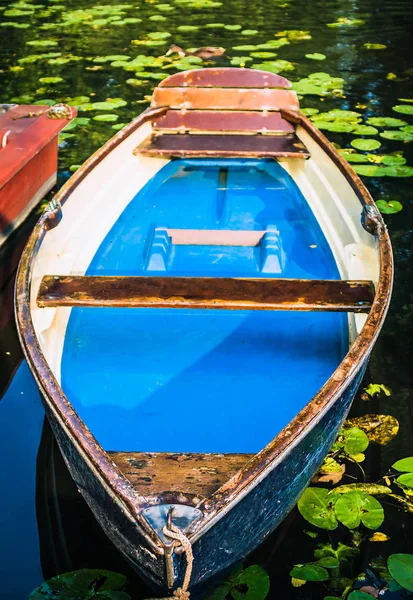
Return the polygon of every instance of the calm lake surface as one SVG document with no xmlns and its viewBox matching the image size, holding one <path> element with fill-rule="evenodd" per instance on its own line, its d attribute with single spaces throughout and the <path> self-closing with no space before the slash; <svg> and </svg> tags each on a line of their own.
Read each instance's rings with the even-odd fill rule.
<svg viewBox="0 0 413 600">
<path fill-rule="evenodd" d="M 136 116 L 148 105 L 148 98 L 157 80 L 179 68 L 190 68 L 190 64 L 158 62 L 173 42 L 185 48 L 220 45 L 227 50 L 216 64 L 227 67 L 232 61 L 252 66 L 276 60 L 282 74 L 294 82 L 320 71 L 345 79 L 343 87 L 325 96 L 304 95 L 300 105 L 305 108 L 358 110 L 364 118 L 386 116 L 401 118 L 413 126 L 413 115 L 395 113 L 391 107 L 405 103 L 400 98 L 413 99 L 413 4 L 411 0 L 383 1 L 374 0 L 309 1 L 259 0 L 255 2 L 202 0 L 161 2 L 154 0 L 121 4 L 76 0 L 59 1 L 33 0 L 33 4 L 0 1 L 0 102 L 29 104 L 41 101 L 60 102 L 81 96 L 78 116 L 87 119 L 61 137 L 58 187 L 95 150 L 114 134 L 114 128 Z M 0 466 L 2 477 L 0 500 L 0 546 L 1 600 L 23 600 L 42 580 L 62 572 L 87 567 L 107 568 L 124 573 L 130 581 L 129 592 L 134 598 L 145 598 L 148 592 L 101 531 L 67 473 L 45 420 L 38 392 L 21 354 L 12 317 L 12 281 L 1 281 L 0 310 L 1 336 Z M 391 308 L 383 331 L 373 353 L 365 383 L 384 383 L 392 392 L 390 397 L 380 397 L 365 403 L 358 395 L 351 414 L 379 413 L 392 415 L 400 421 L 400 434 L 387 446 L 372 446 L 364 464 L 368 481 L 377 481 L 397 459 L 413 455 L 413 177 L 365 177 L 365 182 L 374 198 L 402 202 L 403 211 L 385 217 L 392 238 L 396 267 L 395 287 Z M 328 594 L 321 584 L 308 584 L 300 588 L 292 587 L 289 572 L 294 564 L 311 560 L 315 543 L 302 532 L 307 524 L 296 510 L 248 560 L 247 564 L 261 564 L 271 576 L 270 598 L 319 600 Z M 396 552 L 413 552 L 413 516 L 392 505 L 385 506 L 386 517 L 381 530 L 391 537 L 385 544 L 363 542 L 358 567 L 361 572 L 371 558 Z M 403 152 L 409 166 L 413 166 L 413 144 L 374 137 L 383 144 L 376 154 Z M 247 48 L 279 39 L 274 34 L 291 29 L 309 32 L 274 50 Z M 18 251 L 33 223 L 31 219 L 22 232 L 12 239 L 6 261 Z M 88 110 L 86 104 L 115 98 L 125 100 L 103 110 Z M 349 147 L 353 134 L 326 132 L 330 139 L 343 147 Z M 133 59 L 138 55 L 146 56 L 134 70 L 125 70 L 125 55 Z M 344 17 L 364 23 L 327 27 Z M 318 53 L 325 55 L 325 60 L 314 60 L 304 55 Z M 386 45 L 385 49 L 366 49 L 365 43 Z"/>
</svg>

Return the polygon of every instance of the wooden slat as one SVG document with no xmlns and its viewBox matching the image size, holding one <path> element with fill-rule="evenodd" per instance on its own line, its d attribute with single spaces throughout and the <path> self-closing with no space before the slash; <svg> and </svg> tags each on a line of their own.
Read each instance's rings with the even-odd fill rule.
<svg viewBox="0 0 413 600">
<path fill-rule="evenodd" d="M 230 135 L 212 134 L 153 134 L 147 138 L 134 150 L 134 154 L 141 154 L 152 157 L 235 157 L 278 158 L 306 158 L 310 156 L 303 143 L 294 134 L 282 135 L 242 135 L 234 134 Z"/>
<path fill-rule="evenodd" d="M 294 132 L 294 126 L 280 116 L 280 112 L 236 111 L 225 111 L 193 110 L 189 111 L 173 110 L 169 110 L 165 115 L 155 120 L 152 124 L 153 130 L 175 130 L 208 131 L 222 131 L 229 132 L 233 131 L 277 133 L 285 134 Z"/>
<path fill-rule="evenodd" d="M 199 308 L 265 310 L 340 311 L 369 312 L 374 296 L 374 287 L 371 281 L 311 280 L 269 278 L 251 279 L 222 278 L 102 276 L 49 276 L 44 277 L 40 286 L 37 302 L 40 307 L 79 306 L 147 307 L 160 308 Z"/>
<path fill-rule="evenodd" d="M 152 106 L 169 106 L 170 108 L 203 109 L 217 110 L 222 109 L 235 110 L 271 110 L 276 111 L 283 109 L 297 111 L 299 107 L 296 93 L 291 90 L 275 89 L 219 88 L 175 87 L 158 87 L 153 91 Z"/>
<path fill-rule="evenodd" d="M 231 87 L 258 88 L 291 88 L 291 84 L 285 77 L 265 71 L 252 69 L 243 69 L 231 67 L 221 68 L 196 69 L 189 71 L 177 73 L 165 79 L 158 84 L 159 87 L 178 87 L 185 86 L 216 87 L 220 88 Z"/>
<path fill-rule="evenodd" d="M 120 452 L 109 452 L 110 458 L 119 468 L 141 494 L 146 495 L 158 494 L 164 492 L 179 492 L 185 494 L 193 494 L 201 498 L 208 497 L 224 483 L 228 481 L 253 456 L 249 454 L 203 454 Z"/>
</svg>

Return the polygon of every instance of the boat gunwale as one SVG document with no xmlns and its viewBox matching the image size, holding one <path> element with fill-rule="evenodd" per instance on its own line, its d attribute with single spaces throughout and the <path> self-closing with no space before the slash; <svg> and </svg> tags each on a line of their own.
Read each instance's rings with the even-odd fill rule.
<svg viewBox="0 0 413 600">
<path fill-rule="evenodd" d="M 296 125 L 302 126 L 326 153 L 338 168 L 354 190 L 362 206 L 374 209 L 366 216 L 370 232 L 378 236 L 380 259 L 380 270 L 378 284 L 372 306 L 364 326 L 341 363 L 321 389 L 285 428 L 228 481 L 209 498 L 202 501 L 198 506 L 203 513 L 186 532 L 192 543 L 201 536 L 288 454 L 317 423 L 351 382 L 367 359 L 381 328 L 388 309 L 392 287 L 393 273 L 393 262 L 390 241 L 386 226 L 371 196 L 358 176 L 324 136 L 304 115 L 296 111 L 280 110 L 282 116 Z M 27 244 L 22 256 L 16 284 L 16 315 L 20 340 L 30 367 L 46 400 L 62 426 L 112 492 L 126 507 L 146 533 L 145 537 L 158 554 L 163 554 L 163 546 L 158 537 L 140 513 L 144 507 L 162 501 L 162 496 L 147 498 L 141 496 L 119 469 L 110 460 L 108 455 L 78 415 L 56 380 L 41 350 L 30 314 L 30 298 L 31 276 L 36 255 L 48 227 L 51 212 L 42 215 Z M 88 159 L 54 197 L 57 202 L 64 203 L 95 166 L 137 128 L 167 111 L 168 106 L 148 109 L 112 138 Z"/>
</svg>

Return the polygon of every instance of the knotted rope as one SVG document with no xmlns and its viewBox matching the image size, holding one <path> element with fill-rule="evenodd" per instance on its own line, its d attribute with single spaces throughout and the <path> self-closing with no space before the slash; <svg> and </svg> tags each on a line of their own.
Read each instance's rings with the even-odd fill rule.
<svg viewBox="0 0 413 600">
<path fill-rule="evenodd" d="M 164 526 L 163 531 L 164 535 L 180 543 L 184 550 L 186 558 L 186 569 L 183 581 L 182 586 L 176 589 L 170 597 L 157 599 L 147 599 L 150 600 L 169 600 L 173 598 L 177 600 L 189 600 L 190 596 L 188 589 L 192 572 L 193 558 L 192 545 L 181 529 L 180 529 L 171 522 L 167 525 Z"/>
</svg>

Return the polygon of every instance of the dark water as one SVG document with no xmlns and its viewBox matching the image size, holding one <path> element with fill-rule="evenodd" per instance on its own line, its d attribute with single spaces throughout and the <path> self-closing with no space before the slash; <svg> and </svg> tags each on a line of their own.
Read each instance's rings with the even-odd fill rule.
<svg viewBox="0 0 413 600">
<path fill-rule="evenodd" d="M 44 9 L 36 9 L 33 15 L 7 16 L 0 10 L 0 22 L 29 23 L 29 28 L 0 27 L 0 101 L 26 103 L 47 98 L 58 102 L 77 95 L 91 96 L 94 101 L 123 97 L 127 105 L 116 109 L 119 123 L 127 122 L 148 105 L 145 100 L 155 82 L 142 76 L 143 84 L 133 88 L 126 80 L 140 76 L 92 59 L 96 57 L 116 54 L 162 56 L 171 42 L 187 47 L 209 45 L 226 47 L 226 57 L 219 62 L 225 67 L 233 56 L 249 56 L 249 52 L 231 50 L 236 45 L 265 43 L 283 29 L 309 30 L 313 39 L 296 42 L 276 50 L 277 58 L 293 62 L 294 70 L 281 73 L 294 81 L 320 70 L 345 79 L 344 97 L 303 97 L 302 107 L 359 109 L 366 116 L 397 116 L 413 123 L 412 117 L 395 114 L 391 109 L 402 98 L 413 98 L 413 5 L 411 0 L 388 2 L 367 0 L 315 2 L 271 0 L 252 2 L 224 0 L 221 7 L 196 8 L 176 3 L 172 12 L 157 9 L 157 2 L 134 2 L 126 11 L 126 17 L 143 19 L 140 23 L 112 26 L 105 25 L 61 27 L 62 6 L 43 0 Z M 130 580 L 130 593 L 135 599 L 148 593 L 98 527 L 67 473 L 47 425 L 43 425 L 43 415 L 39 395 L 21 356 L 13 322 L 11 297 L 12 281 L 2 283 L 0 312 L 2 332 L 0 380 L 3 390 L 16 372 L 0 403 L 0 544 L 1 600 L 21 600 L 46 577 L 81 567 L 102 567 L 124 572 Z M 383 383 L 393 391 L 391 397 L 366 403 L 356 398 L 353 415 L 375 412 L 391 414 L 400 421 L 400 434 L 385 448 L 374 446 L 368 453 L 366 465 L 368 479 L 375 482 L 397 458 L 413 455 L 413 258 L 413 205 L 411 193 L 413 179 L 365 179 L 375 199 L 399 200 L 404 205 L 400 214 L 386 216 L 393 244 L 396 266 L 395 290 L 389 316 L 372 356 L 366 382 Z M 302 588 L 292 588 L 288 574 L 293 564 L 312 560 L 313 541 L 303 534 L 306 524 L 295 511 L 248 560 L 248 564 L 260 563 L 271 575 L 271 598 L 319 600 L 328 594 L 321 584 L 308 584 Z M 91 121 L 72 132 L 77 133 L 60 144 L 59 186 L 70 174 L 70 166 L 80 164 L 113 133 L 112 122 Z M 372 557 L 393 552 L 413 552 L 413 516 L 386 504 L 386 519 L 381 529 L 392 539 L 384 545 L 363 543 L 358 569 L 362 569 Z M 149 32 L 171 32 L 164 46 L 135 46 L 130 40 L 143 40 Z M 20 58 L 56 51 L 72 62 L 50 64 L 43 58 L 31 63 L 19 63 Z M 383 152 L 402 149 L 409 165 L 413 165 L 413 145 L 383 141 Z M 364 19 L 364 26 L 331 29 L 325 26 L 341 17 Z M 237 31 L 205 28 L 205 24 L 219 22 L 259 31 L 251 37 Z M 11 262 L 26 234 L 13 237 L 1 265 Z M 65 11 L 90 8 L 92 2 L 66 1 Z M 347 147 L 352 136 L 348 134 L 329 134 L 333 141 Z M 37 39 L 56 41 L 57 46 L 37 47 L 25 43 Z M 362 47 L 365 42 L 387 44 L 387 50 L 369 51 Z M 304 54 L 320 52 L 328 57 L 322 62 L 310 61 Z M 199 25 L 198 31 L 178 31 L 179 25 Z M 62 77 L 57 83 L 39 82 L 41 77 Z M 166 16 L 164 21 L 149 19 L 157 15 Z M 147 71 L 160 72 L 161 67 L 149 67 Z M 97 113 L 79 113 L 87 118 Z"/>
</svg>

